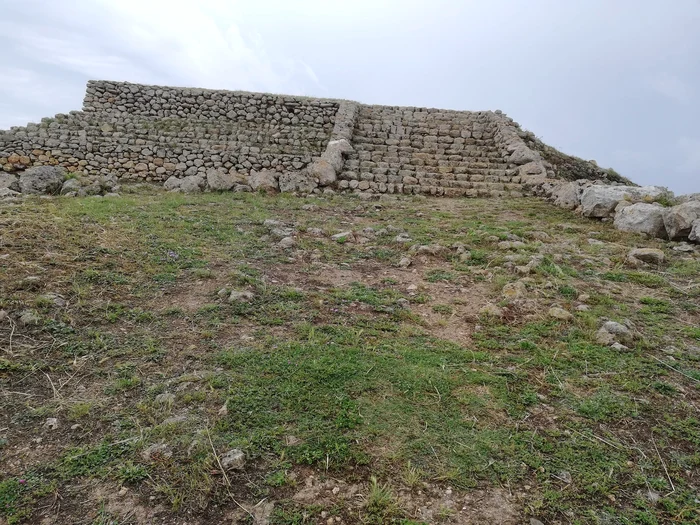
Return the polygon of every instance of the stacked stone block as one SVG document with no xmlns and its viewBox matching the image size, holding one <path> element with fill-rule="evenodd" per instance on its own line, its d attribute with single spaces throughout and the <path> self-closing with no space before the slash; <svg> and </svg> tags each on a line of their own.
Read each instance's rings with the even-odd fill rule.
<svg viewBox="0 0 700 525">
<path fill-rule="evenodd" d="M 366 106 L 356 102 L 256 93 L 152 86 L 91 80 L 87 88 L 83 109 L 0 133 L 0 168 L 10 173 L 39 165 L 61 165 L 69 171 L 91 175 L 109 175 L 125 181 L 163 182 L 173 176 L 180 178 L 216 171 L 230 173 L 243 185 L 252 172 L 268 171 L 303 175 L 315 181 L 310 187 L 329 185 L 346 192 L 392 193 L 490 197 L 522 195 L 524 180 L 542 171 L 539 155 L 527 147 L 517 124 L 499 112 L 464 112 L 412 107 Z"/>
<path fill-rule="evenodd" d="M 355 191 L 370 191 L 380 193 L 401 193 L 455 196 L 492 196 L 521 195 L 520 175 L 508 164 L 506 156 L 495 140 L 499 125 L 492 112 L 463 112 L 407 107 L 365 106 L 360 111 L 355 126 L 353 145 L 356 151 L 346 162 L 339 188 Z"/>
</svg>

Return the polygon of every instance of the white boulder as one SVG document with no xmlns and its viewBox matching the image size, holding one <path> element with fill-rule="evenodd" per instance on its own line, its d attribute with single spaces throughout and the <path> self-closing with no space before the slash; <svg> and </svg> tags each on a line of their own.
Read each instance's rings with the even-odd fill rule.
<svg viewBox="0 0 700 525">
<path fill-rule="evenodd" d="M 636 203 L 624 207 L 618 210 L 615 216 L 614 225 L 618 230 L 629 232 L 645 234 L 657 238 L 667 238 L 667 235 L 664 223 L 664 208 L 657 204 Z"/>
</svg>

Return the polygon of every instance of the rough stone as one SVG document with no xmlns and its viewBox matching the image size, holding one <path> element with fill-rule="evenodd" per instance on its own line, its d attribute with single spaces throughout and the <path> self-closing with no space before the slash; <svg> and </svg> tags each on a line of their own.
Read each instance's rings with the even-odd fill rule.
<svg viewBox="0 0 700 525">
<path fill-rule="evenodd" d="M 0 172 L 0 189 L 7 188 L 15 192 L 19 192 L 20 188 L 18 179 L 16 175 L 7 173 Z"/>
<path fill-rule="evenodd" d="M 630 251 L 627 256 L 627 261 L 631 263 L 634 266 L 638 266 L 637 262 L 646 263 L 648 264 L 659 265 L 665 262 L 665 255 L 663 251 L 659 249 L 649 248 L 638 248 Z"/>
<path fill-rule="evenodd" d="M 182 192 L 187 193 L 196 193 L 201 192 L 205 184 L 205 179 L 200 175 L 195 175 L 189 176 L 183 178 L 180 183 L 179 188 Z"/>
<path fill-rule="evenodd" d="M 225 470 L 240 470 L 244 468 L 246 458 L 244 452 L 239 449 L 232 449 L 223 454 L 219 460 L 222 468 Z"/>
<path fill-rule="evenodd" d="M 238 302 L 249 302 L 254 299 L 254 294 L 249 291 L 242 291 L 234 290 L 230 293 L 228 301 L 231 303 Z"/>
<path fill-rule="evenodd" d="M 691 230 L 688 236 L 688 239 L 693 242 L 700 244 L 700 219 L 695 219 L 697 220 L 693 221 Z"/>
<path fill-rule="evenodd" d="M 657 204 L 636 203 L 625 207 L 617 212 L 615 216 L 614 223 L 615 228 L 622 231 L 645 234 L 657 238 L 667 238 L 666 228 L 664 224 L 664 208 Z"/>
<path fill-rule="evenodd" d="M 66 172 L 64 168 L 56 166 L 36 166 L 28 169 L 21 173 L 19 181 L 21 192 L 25 194 L 58 194 L 62 187 Z"/>
<path fill-rule="evenodd" d="M 171 191 L 180 188 L 180 185 L 182 181 L 183 180 L 175 176 L 171 176 L 165 181 L 164 186 L 164 187 L 167 191 Z"/>
<path fill-rule="evenodd" d="M 206 176 L 206 183 L 208 188 L 213 191 L 228 191 L 232 189 L 236 183 L 235 177 L 227 172 L 216 169 L 208 169 Z"/>
<path fill-rule="evenodd" d="M 270 171 L 259 171 L 261 172 L 252 171 L 248 179 L 248 184 L 252 189 L 254 191 L 264 191 L 268 193 L 272 193 L 276 192 L 280 189 L 278 181 L 278 174 Z"/>
<path fill-rule="evenodd" d="M 668 208 L 664 212 L 663 219 L 669 240 L 683 240 L 688 239 L 693 227 L 693 223 L 700 218 L 700 201 L 691 200 L 680 205 Z"/>
<path fill-rule="evenodd" d="M 318 186 L 317 182 L 305 172 L 286 172 L 279 175 L 279 190 L 282 192 L 294 193 L 295 192 L 307 194 L 313 192 Z"/>
<path fill-rule="evenodd" d="M 81 184 L 79 180 L 75 178 L 71 178 L 63 182 L 60 193 L 64 195 L 68 193 L 77 192 L 81 190 Z"/>
<path fill-rule="evenodd" d="M 569 321 L 574 318 L 573 314 L 559 307 L 553 307 L 549 309 L 548 314 L 552 318 L 564 321 Z"/>
<path fill-rule="evenodd" d="M 332 164 L 328 160 L 321 158 L 313 161 L 307 168 L 308 175 L 313 179 L 317 181 L 319 186 L 327 186 L 336 182 L 337 178 L 337 174 Z"/>
</svg>

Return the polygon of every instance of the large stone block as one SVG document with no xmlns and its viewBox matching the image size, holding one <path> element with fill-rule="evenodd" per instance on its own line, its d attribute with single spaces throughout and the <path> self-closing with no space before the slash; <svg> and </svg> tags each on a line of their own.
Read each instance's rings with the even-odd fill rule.
<svg viewBox="0 0 700 525">
<path fill-rule="evenodd" d="M 694 222 L 700 218 L 700 201 L 692 200 L 665 210 L 663 218 L 668 236 L 671 240 L 683 240 L 688 238 L 692 231 Z"/>
<path fill-rule="evenodd" d="M 29 168 L 20 175 L 19 185 L 22 193 L 27 194 L 58 194 L 60 191 L 67 172 L 64 168 L 57 166 L 39 166 L 37 167 Z"/>
<path fill-rule="evenodd" d="M 664 222 L 664 208 L 657 204 L 636 203 L 625 207 L 616 213 L 614 223 L 616 228 L 623 231 L 645 234 L 657 238 L 667 238 L 667 234 Z"/>
</svg>

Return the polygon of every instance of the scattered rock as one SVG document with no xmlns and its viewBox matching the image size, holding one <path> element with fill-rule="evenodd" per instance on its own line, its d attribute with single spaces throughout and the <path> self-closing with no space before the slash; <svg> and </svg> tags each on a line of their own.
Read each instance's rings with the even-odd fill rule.
<svg viewBox="0 0 700 525">
<path fill-rule="evenodd" d="M 659 249 L 647 248 L 638 248 L 630 251 L 627 255 L 626 261 L 630 266 L 637 267 L 641 266 L 643 263 L 652 264 L 657 266 L 665 262 L 665 255 L 663 251 Z"/>
<path fill-rule="evenodd" d="M 171 393 L 160 393 L 162 394 L 158 394 L 155 398 L 155 402 L 162 405 L 172 405 L 175 401 L 175 395 Z"/>
<path fill-rule="evenodd" d="M 399 268 L 408 268 L 412 263 L 412 259 L 409 257 L 405 257 L 401 258 L 398 264 Z"/>
<path fill-rule="evenodd" d="M 437 257 L 442 255 L 447 252 L 447 248 L 438 244 L 431 244 L 429 245 L 415 245 L 411 247 L 411 251 L 418 255 L 428 255 Z"/>
<path fill-rule="evenodd" d="M 581 304 L 576 307 L 577 312 L 578 311 L 581 312 L 585 312 L 590 310 L 590 306 L 589 306 L 585 304 Z"/>
<path fill-rule="evenodd" d="M 502 292 L 503 297 L 508 299 L 512 299 L 524 297 L 527 293 L 527 289 L 525 285 L 522 281 L 517 281 L 512 283 L 508 283 L 503 287 Z"/>
<path fill-rule="evenodd" d="M 19 193 L 20 188 L 18 179 L 14 174 L 4 173 L 0 172 L 0 189 L 8 189 L 14 192 Z"/>
<path fill-rule="evenodd" d="M 281 248 L 282 249 L 290 249 L 296 246 L 296 241 L 294 237 L 289 236 L 283 238 L 277 243 L 277 247 Z"/>
<path fill-rule="evenodd" d="M 243 291 L 233 290 L 230 294 L 228 301 L 229 303 L 240 302 L 249 302 L 254 299 L 254 294 L 249 291 Z"/>
<path fill-rule="evenodd" d="M 59 423 L 57 418 L 47 418 L 44 424 L 44 426 L 50 430 L 57 430 L 59 427 Z"/>
<path fill-rule="evenodd" d="M 331 236 L 331 239 L 339 243 L 343 243 L 350 242 L 354 241 L 354 235 L 352 231 L 347 231 L 339 233 L 338 233 Z"/>
<path fill-rule="evenodd" d="M 324 231 L 322 229 L 318 228 L 310 228 L 306 230 L 307 234 L 312 236 L 315 237 L 324 237 L 325 235 Z"/>
<path fill-rule="evenodd" d="M 479 310 L 479 314 L 489 316 L 502 318 L 504 313 L 503 309 L 494 304 L 489 303 L 483 307 Z"/>
<path fill-rule="evenodd" d="M 573 314 L 559 307 L 553 307 L 548 310 L 548 315 L 553 318 L 564 321 L 569 321 L 575 318 L 574 317 Z"/>
<path fill-rule="evenodd" d="M 616 342 L 614 343 L 609 346 L 613 349 L 620 351 L 625 351 L 630 349 L 626 346 L 618 342 Z"/>
<path fill-rule="evenodd" d="M 20 193 L 10 189 L 11 188 L 0 188 L 0 198 L 10 198 L 17 197 L 21 195 Z"/>
<path fill-rule="evenodd" d="M 610 345 L 616 342 L 629 342 L 633 340 L 633 335 L 629 328 L 622 324 L 612 321 L 606 321 L 596 334 L 596 340 L 599 344 Z"/>
<path fill-rule="evenodd" d="M 676 245 L 671 248 L 675 251 L 687 253 L 694 252 L 695 248 L 691 245 L 687 243 L 683 242 Z"/>
<path fill-rule="evenodd" d="M 169 446 L 165 443 L 157 443 L 151 445 L 141 452 L 141 456 L 145 461 L 149 461 L 156 457 L 167 458 L 172 457 L 172 451 Z"/>
<path fill-rule="evenodd" d="M 498 247 L 505 250 L 510 249 L 518 249 L 523 248 L 527 245 L 524 242 L 520 241 L 502 241 L 498 243 Z"/>
<path fill-rule="evenodd" d="M 222 467 L 226 470 L 240 470 L 244 468 L 245 462 L 245 454 L 239 449 L 232 449 L 221 456 L 220 461 Z"/>
<path fill-rule="evenodd" d="M 38 313 L 32 310 L 24 310 L 20 315 L 18 321 L 20 325 L 39 325 L 41 321 L 41 318 Z"/>
</svg>

